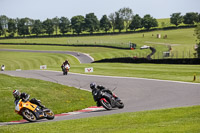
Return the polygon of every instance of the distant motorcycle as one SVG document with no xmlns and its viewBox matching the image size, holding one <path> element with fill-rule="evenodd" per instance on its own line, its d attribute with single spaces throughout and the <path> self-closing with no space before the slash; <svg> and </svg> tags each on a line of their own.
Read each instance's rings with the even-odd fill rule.
<svg viewBox="0 0 200 133">
<path fill-rule="evenodd" d="M 120 99 L 120 98 L 116 96 L 116 95 L 112 93 L 113 94 L 103 91 L 102 89 L 99 93 L 93 94 L 97 96 L 97 102 L 99 102 L 105 109 L 110 110 L 113 108 L 117 108 L 121 109 L 124 108 L 124 104 L 123 103 Z"/>
<path fill-rule="evenodd" d="M 15 112 L 22 116 L 22 117 L 28 121 L 33 122 L 37 121 L 37 120 L 46 118 L 46 119 L 50 120 L 54 119 L 54 114 L 50 109 L 46 108 L 42 109 L 37 105 L 30 102 L 29 101 L 23 102 L 21 98 L 20 100 L 15 101 Z"/>
<path fill-rule="evenodd" d="M 63 71 L 63 75 L 67 75 L 69 71 L 70 67 L 67 63 L 62 69 Z"/>
</svg>

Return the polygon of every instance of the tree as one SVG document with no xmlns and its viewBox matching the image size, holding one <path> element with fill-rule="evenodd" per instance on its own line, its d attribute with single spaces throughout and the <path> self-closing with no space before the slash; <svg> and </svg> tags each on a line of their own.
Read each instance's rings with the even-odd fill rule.
<svg viewBox="0 0 200 133">
<path fill-rule="evenodd" d="M 65 17 L 61 17 L 59 21 L 59 27 L 60 31 L 63 35 L 68 32 L 70 31 L 70 23 L 69 19 Z"/>
<path fill-rule="evenodd" d="M 177 26 L 183 22 L 183 16 L 181 16 L 181 13 L 174 13 L 171 15 L 170 22 L 172 24 L 173 24 Z"/>
<path fill-rule="evenodd" d="M 152 27 L 157 27 L 158 25 L 158 23 L 156 19 L 152 17 L 148 14 L 144 16 L 142 20 L 142 26 L 146 28 L 148 30 Z"/>
<path fill-rule="evenodd" d="M 106 32 L 107 34 L 107 31 L 111 29 L 111 24 L 109 20 L 106 15 L 102 15 L 104 16 L 100 19 L 100 28 Z"/>
<path fill-rule="evenodd" d="M 9 19 L 8 22 L 8 28 L 7 32 L 8 32 L 10 37 L 14 37 L 14 33 L 15 34 L 17 29 L 15 20 L 13 19 Z"/>
<path fill-rule="evenodd" d="M 85 26 L 86 30 L 90 32 L 90 34 L 94 34 L 92 33 L 99 30 L 99 22 L 97 18 L 94 14 L 95 13 L 88 13 L 90 14 L 86 14 L 85 21 Z"/>
<path fill-rule="evenodd" d="M 137 14 L 133 16 L 131 22 L 130 26 L 129 24 L 129 29 L 134 30 L 134 31 L 139 28 L 142 28 L 142 18 Z"/>
<path fill-rule="evenodd" d="M 114 33 L 115 31 L 115 20 L 116 16 L 115 13 L 112 13 L 108 16 L 111 23 L 111 25 Z"/>
<path fill-rule="evenodd" d="M 73 30 L 73 34 L 75 32 L 79 35 L 83 30 L 85 22 L 85 20 L 83 16 L 79 15 L 77 16 L 75 16 L 71 18 L 71 26 Z"/>
<path fill-rule="evenodd" d="M 119 32 L 122 32 L 120 31 L 124 29 L 124 23 L 123 19 L 120 15 L 119 12 L 115 12 L 116 16 L 115 21 L 115 28 L 119 30 Z"/>
<path fill-rule="evenodd" d="M 56 36 L 58 31 L 59 25 L 59 18 L 57 16 L 52 19 L 52 21 L 56 32 Z"/>
<path fill-rule="evenodd" d="M 198 46 L 196 50 L 197 52 L 198 58 L 200 58 L 200 24 L 199 23 L 195 29 L 195 33 L 197 37 L 197 38 L 199 41 L 197 44 L 197 46 Z"/>
<path fill-rule="evenodd" d="M 118 11 L 123 20 L 125 24 L 125 28 L 127 32 L 129 27 L 129 26 L 131 22 L 131 19 L 133 15 L 132 9 L 124 7 L 125 8 L 122 8 Z"/>
<path fill-rule="evenodd" d="M 38 35 L 37 36 L 41 34 L 43 29 L 43 26 L 41 21 L 39 20 L 35 20 L 33 24 L 33 28 L 31 29 L 31 33 L 34 34 Z"/>
<path fill-rule="evenodd" d="M 183 23 L 186 24 L 191 24 L 192 25 L 196 22 L 198 22 L 198 13 L 191 12 L 189 13 L 185 13 L 187 14 L 183 16 Z"/>
<path fill-rule="evenodd" d="M 43 21 L 43 27 L 45 31 L 45 33 L 47 33 L 50 37 L 51 33 L 52 35 L 54 31 L 53 25 L 54 27 L 53 21 L 50 19 L 45 19 L 47 20 Z"/>
<path fill-rule="evenodd" d="M 9 18 L 7 16 L 3 15 L 1 15 L 0 18 L 0 22 L 3 29 L 2 30 L 3 33 L 1 34 L 4 34 L 5 38 L 6 36 L 6 30 L 7 32 Z"/>
<path fill-rule="evenodd" d="M 0 36 L 2 36 L 4 32 L 3 31 L 3 27 L 1 21 L 0 22 Z"/>
<path fill-rule="evenodd" d="M 200 21 L 200 12 L 198 15 L 198 22 L 196 23 L 199 23 Z"/>
<path fill-rule="evenodd" d="M 19 19 L 17 23 L 18 36 L 19 34 L 20 36 L 23 35 L 23 36 L 28 35 L 30 34 L 29 29 L 28 23 L 27 19 L 23 18 L 21 19 Z"/>
</svg>

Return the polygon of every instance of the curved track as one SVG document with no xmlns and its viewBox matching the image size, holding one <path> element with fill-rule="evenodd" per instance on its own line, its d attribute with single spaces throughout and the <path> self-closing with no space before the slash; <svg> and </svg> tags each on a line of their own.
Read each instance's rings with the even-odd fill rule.
<svg viewBox="0 0 200 133">
<path fill-rule="evenodd" d="M 57 117 L 52 121 L 54 121 L 83 118 L 86 117 L 98 116 L 118 113 L 127 112 L 131 112 L 149 110 L 167 108 L 187 106 L 196 105 L 200 105 L 200 84 L 180 82 L 147 79 L 137 78 L 117 77 L 107 76 L 89 75 L 70 73 L 66 76 L 62 75 L 62 72 L 53 71 L 37 70 L 38 71 L 32 70 L 28 70 L 24 71 L 8 71 L 0 72 L 6 74 L 19 77 L 33 78 L 38 79 L 54 82 L 65 85 L 73 86 L 79 88 L 89 90 L 89 84 L 93 82 L 104 85 L 112 90 L 113 88 L 118 87 L 114 92 L 120 97 L 125 104 L 125 109 L 117 109 L 110 111 L 102 111 L 86 113 L 75 115 Z"/>
<path fill-rule="evenodd" d="M 23 50 L 9 49 L 0 49 L 0 51 L 4 51 L 17 52 L 29 52 L 44 53 L 54 53 L 67 54 L 71 55 L 78 59 L 80 63 L 90 63 L 94 61 L 94 59 L 90 56 L 86 54 L 76 52 L 66 51 L 46 51 L 32 50 Z"/>
<path fill-rule="evenodd" d="M 90 91 L 89 86 L 90 82 L 96 82 L 97 84 L 101 84 L 107 87 L 112 90 L 113 88 L 117 87 L 114 92 L 120 97 L 125 104 L 125 109 L 117 109 L 109 111 L 100 111 L 85 113 L 74 115 L 68 115 L 64 116 L 56 117 L 53 121 L 76 119 L 95 116 L 99 116 L 118 113 L 127 112 L 131 112 L 149 110 L 167 108 L 180 107 L 185 106 L 200 105 L 200 84 L 194 83 L 179 82 L 162 80 L 156 80 L 139 78 L 117 77 L 107 76 L 89 75 L 70 73 L 66 76 L 63 75 L 62 72 L 53 71 L 37 70 L 38 71 L 30 70 L 24 71 L 8 71 L 0 72 L 1 73 L 14 76 L 39 79 L 57 83 L 83 89 Z M 91 58 L 84 54 L 79 54 L 75 52 L 70 52 L 79 59 L 81 63 L 88 63 L 93 62 Z M 4 51 L 11 51 L 30 52 L 34 52 L 57 53 L 61 53 L 70 54 L 63 51 L 45 51 L 23 50 L 1 50 Z M 1 125 L 5 124 L 0 124 Z"/>
</svg>

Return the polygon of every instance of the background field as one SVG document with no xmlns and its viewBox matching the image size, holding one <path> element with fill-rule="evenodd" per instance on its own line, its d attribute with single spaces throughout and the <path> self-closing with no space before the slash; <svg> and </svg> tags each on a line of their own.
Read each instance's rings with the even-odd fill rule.
<svg viewBox="0 0 200 133">
<path fill-rule="evenodd" d="M 173 54 L 171 54 L 173 58 L 190 58 L 194 57 L 194 47 L 196 43 L 196 36 L 194 36 L 194 28 L 189 28 L 187 29 L 165 30 L 161 30 L 149 32 L 130 34 L 109 35 L 105 36 L 98 36 L 76 37 L 70 37 L 52 38 L 48 38 L 26 39 L 2 39 L 1 38 L 0 43 L 30 43 L 51 44 L 56 44 L 77 45 L 83 45 L 87 44 L 92 45 L 100 45 L 113 46 L 124 47 L 129 48 L 129 44 L 130 42 L 138 44 L 137 45 L 137 49 L 132 51 L 132 55 L 138 56 L 140 57 L 148 55 L 152 51 L 148 50 L 148 52 L 140 50 L 139 49 L 141 46 L 146 45 L 154 47 L 157 51 L 154 57 L 152 58 L 163 58 L 163 52 L 168 51 L 171 45 Z M 127 55 L 118 54 L 117 56 L 130 56 L 130 52 L 127 52 Z M 85 51 L 90 53 L 90 47 L 87 47 Z M 83 48 L 77 47 L 75 47 L 76 51 L 77 51 Z M 157 34 L 161 34 L 161 38 L 157 38 Z M 166 35 L 167 35 L 167 40 L 162 37 Z M 146 53 L 145 55 L 141 53 Z M 100 51 L 101 53 L 101 48 Z M 110 51 L 112 54 L 111 50 Z"/>
</svg>

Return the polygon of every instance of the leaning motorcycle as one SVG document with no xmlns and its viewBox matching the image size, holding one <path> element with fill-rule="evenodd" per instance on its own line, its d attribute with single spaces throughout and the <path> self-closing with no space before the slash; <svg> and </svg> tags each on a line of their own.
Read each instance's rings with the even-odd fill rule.
<svg viewBox="0 0 200 133">
<path fill-rule="evenodd" d="M 63 69 L 63 75 L 67 75 L 69 71 L 70 67 L 67 63 L 63 68 L 62 71 Z"/>
<path fill-rule="evenodd" d="M 120 98 L 116 96 L 116 95 L 112 93 L 113 94 L 107 93 L 109 92 L 100 91 L 99 97 L 97 102 L 99 102 L 105 109 L 110 110 L 113 108 L 117 108 L 121 109 L 124 108 L 124 104 L 123 103 L 120 99 Z"/>
<path fill-rule="evenodd" d="M 54 119 L 54 114 L 51 110 L 47 108 L 41 109 L 38 105 L 34 104 L 29 101 L 23 102 L 21 98 L 20 100 L 15 101 L 15 112 L 22 116 L 22 117 L 28 121 L 33 122 L 37 121 L 37 120 L 46 118 L 46 119 L 50 120 Z"/>
</svg>

